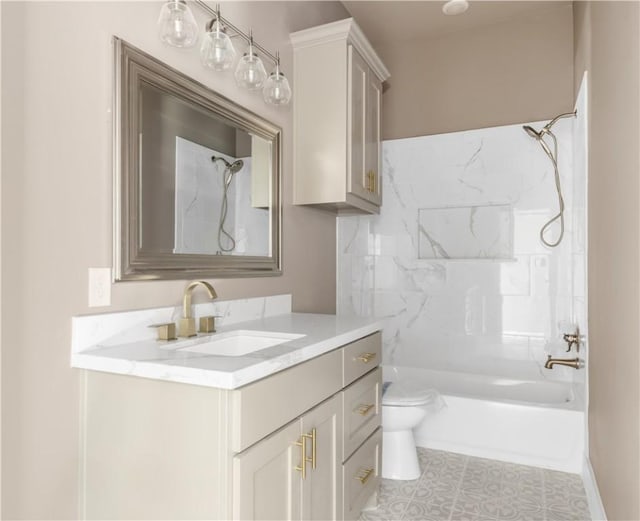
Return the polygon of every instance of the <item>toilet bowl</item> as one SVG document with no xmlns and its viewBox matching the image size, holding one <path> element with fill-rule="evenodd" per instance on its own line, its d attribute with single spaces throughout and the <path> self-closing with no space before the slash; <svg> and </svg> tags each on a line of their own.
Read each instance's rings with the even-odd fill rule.
<svg viewBox="0 0 640 521">
<path fill-rule="evenodd" d="M 382 399 L 382 420 L 383 440 L 382 477 L 387 479 L 404 480 L 418 479 L 421 474 L 413 432 L 414 428 L 420 424 L 427 414 L 426 406 L 434 401 L 437 396 L 437 392 L 420 388 L 407 382 L 386 384 Z"/>
</svg>

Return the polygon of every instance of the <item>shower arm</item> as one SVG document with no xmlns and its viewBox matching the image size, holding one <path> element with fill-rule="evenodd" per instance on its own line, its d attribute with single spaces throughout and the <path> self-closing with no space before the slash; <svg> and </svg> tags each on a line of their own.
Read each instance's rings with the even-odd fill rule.
<svg viewBox="0 0 640 521">
<path fill-rule="evenodd" d="M 577 110 L 574 110 L 576 111 L 561 114 L 552 119 L 551 121 L 544 126 L 541 132 L 542 133 L 546 133 L 550 131 L 550 130 L 557 121 L 564 118 L 575 117 L 577 116 Z"/>
</svg>

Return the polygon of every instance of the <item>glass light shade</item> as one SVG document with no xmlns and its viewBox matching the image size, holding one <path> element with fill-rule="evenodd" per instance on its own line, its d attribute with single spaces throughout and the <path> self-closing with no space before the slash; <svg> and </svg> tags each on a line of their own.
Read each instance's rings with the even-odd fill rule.
<svg viewBox="0 0 640 521">
<path fill-rule="evenodd" d="M 469 7 L 468 0 L 450 0 L 442 6 L 442 10 L 445 15 L 455 16 L 463 13 L 467 11 Z"/>
<path fill-rule="evenodd" d="M 265 102 L 274 105 L 286 105 L 291 101 L 292 92 L 288 81 L 282 72 L 281 73 L 277 67 L 276 70 L 270 74 L 264 84 L 263 91 L 263 95 Z"/>
<path fill-rule="evenodd" d="M 191 47 L 196 43 L 198 35 L 198 27 L 195 19 L 190 9 L 183 0 L 169 0 L 162 8 L 158 22 L 158 27 L 160 39 L 167 44 L 172 46 L 184 48 Z"/>
<path fill-rule="evenodd" d="M 253 53 L 250 47 L 248 52 L 243 55 L 239 62 L 235 72 L 235 78 L 238 85 L 249 90 L 256 90 L 261 88 L 267 76 L 267 74 L 261 59 L 260 59 L 254 51 Z"/>
<path fill-rule="evenodd" d="M 204 66 L 217 71 L 221 71 L 229 69 L 235 60 L 236 52 L 234 47 L 230 38 L 224 31 L 219 21 L 217 19 L 213 24 L 210 31 L 205 34 L 200 51 L 201 60 Z"/>
</svg>

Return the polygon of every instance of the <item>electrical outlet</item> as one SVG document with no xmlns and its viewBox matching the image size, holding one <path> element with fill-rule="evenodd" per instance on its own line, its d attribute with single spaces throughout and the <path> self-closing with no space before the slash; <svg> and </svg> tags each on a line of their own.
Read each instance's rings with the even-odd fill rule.
<svg viewBox="0 0 640 521">
<path fill-rule="evenodd" d="M 103 307 L 111 305 L 111 268 L 89 268 L 88 302 L 88 307 Z"/>
</svg>

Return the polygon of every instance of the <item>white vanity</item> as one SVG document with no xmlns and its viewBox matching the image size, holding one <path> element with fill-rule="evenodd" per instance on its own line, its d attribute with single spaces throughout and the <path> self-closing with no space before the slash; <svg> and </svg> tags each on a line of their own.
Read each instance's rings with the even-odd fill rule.
<svg viewBox="0 0 640 521">
<path fill-rule="evenodd" d="M 217 333 L 173 342 L 156 341 L 149 326 L 154 322 L 172 320 L 177 312 L 172 308 L 74 318 L 73 366 L 90 370 L 83 372 L 84 401 L 82 487 L 82 506 L 84 518 L 146 519 L 357 519 L 363 506 L 377 490 L 381 457 L 380 405 L 381 391 L 381 323 L 357 317 L 290 313 L 290 296 L 195 305 L 195 315 L 223 314 Z M 210 354 L 214 342 L 233 337 L 238 330 L 245 339 L 253 334 L 264 345 L 277 342 L 268 347 L 236 356 Z"/>
</svg>

